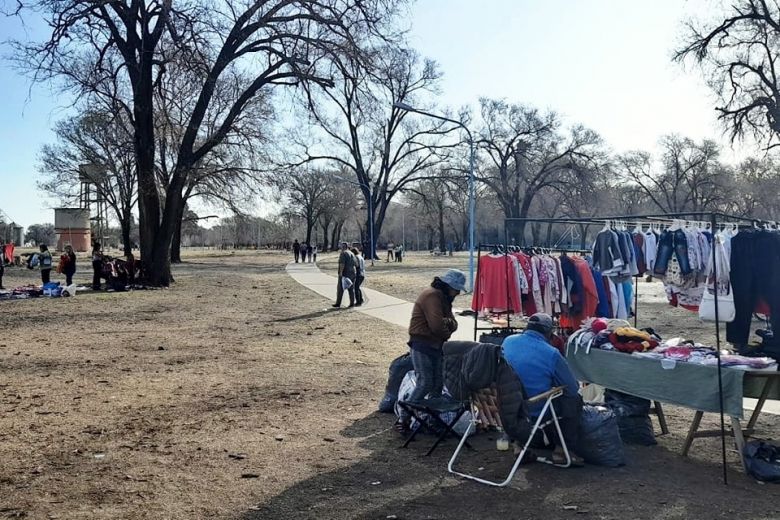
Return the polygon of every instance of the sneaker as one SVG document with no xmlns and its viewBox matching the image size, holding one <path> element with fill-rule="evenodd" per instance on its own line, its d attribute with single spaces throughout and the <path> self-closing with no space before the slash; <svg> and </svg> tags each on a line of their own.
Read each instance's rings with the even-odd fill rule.
<svg viewBox="0 0 780 520">
<path fill-rule="evenodd" d="M 339 304 L 334 304 L 330 307 L 336 308 L 340 308 L 342 306 Z"/>
</svg>

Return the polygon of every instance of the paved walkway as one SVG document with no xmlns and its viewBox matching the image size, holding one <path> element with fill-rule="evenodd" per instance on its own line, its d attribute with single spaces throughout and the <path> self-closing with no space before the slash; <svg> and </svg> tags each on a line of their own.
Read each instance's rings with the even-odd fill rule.
<svg viewBox="0 0 780 520">
<path fill-rule="evenodd" d="M 407 301 L 393 297 L 369 288 L 362 288 L 366 301 L 362 306 L 351 309 L 396 325 L 407 329 L 411 315 L 413 304 Z M 291 277 L 299 283 L 325 297 L 335 302 L 337 278 L 323 272 L 313 263 L 298 263 L 290 262 L 286 268 Z M 473 317 L 456 316 L 460 326 L 451 339 L 458 340 L 473 340 L 473 332 L 474 322 Z M 764 413 L 780 414 L 780 401 L 767 401 L 763 409 Z M 756 406 L 756 399 L 745 398 L 745 408 L 751 410 Z"/>
<path fill-rule="evenodd" d="M 359 312 L 402 327 L 406 329 L 409 324 L 413 303 L 364 287 L 362 290 L 365 301 L 363 305 L 349 310 L 349 312 Z M 286 269 L 290 276 L 299 283 L 325 297 L 335 302 L 337 282 L 337 277 L 322 272 L 314 263 L 298 263 L 290 262 Z M 460 340 L 473 340 L 474 321 L 473 317 L 455 316 L 460 326 L 451 339 Z M 348 297 L 345 293 L 344 297 L 348 305 Z M 346 308 L 339 312 L 347 312 Z"/>
</svg>

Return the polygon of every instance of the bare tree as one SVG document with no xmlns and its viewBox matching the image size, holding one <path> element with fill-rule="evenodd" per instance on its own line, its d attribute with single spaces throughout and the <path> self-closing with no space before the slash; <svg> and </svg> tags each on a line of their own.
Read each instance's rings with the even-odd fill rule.
<svg viewBox="0 0 780 520">
<path fill-rule="evenodd" d="M 457 130 L 444 122 L 422 119 L 394 106 L 397 101 L 414 105 L 436 90 L 441 74 L 435 62 L 421 59 L 414 51 L 396 46 L 383 45 L 366 52 L 374 65 L 367 69 L 363 63 L 346 56 L 334 64 L 332 72 L 337 87 L 323 91 L 307 89 L 309 108 L 313 122 L 322 135 L 322 144 L 299 140 L 298 144 L 304 148 L 302 162 L 323 161 L 348 172 L 351 177 L 355 178 L 366 203 L 375 213 L 365 220 L 373 219 L 375 243 L 379 236 L 391 201 L 408 185 L 426 176 L 431 169 L 445 161 L 447 149 L 457 146 L 457 142 L 442 142 L 443 137 Z"/>
<path fill-rule="evenodd" d="M 581 126 L 572 126 L 567 135 L 562 132 L 560 118 L 553 112 L 542 113 L 535 109 L 524 105 L 510 104 L 504 101 L 482 98 L 480 102 L 482 125 L 477 142 L 482 156 L 486 158 L 479 167 L 478 177 L 495 195 L 507 218 L 523 218 L 528 216 L 533 200 L 542 189 L 556 187 L 565 188 L 573 183 L 584 182 L 587 174 L 600 168 L 607 159 L 601 147 L 601 139 L 596 133 Z M 514 230 L 522 241 L 524 236 L 524 224 L 520 223 Z"/>
<path fill-rule="evenodd" d="M 306 228 L 305 243 L 311 244 L 312 233 L 318 221 L 328 210 L 327 203 L 331 202 L 328 195 L 335 187 L 335 181 L 330 173 L 315 169 L 302 167 L 288 175 L 282 175 L 276 174 L 272 175 L 270 181 L 276 191 L 287 204 L 287 209 L 304 220 Z"/>
<path fill-rule="evenodd" d="M 730 5 L 720 22 L 691 21 L 687 25 L 686 43 L 675 54 L 675 60 L 682 62 L 690 59 L 700 67 L 710 86 L 720 98 L 720 105 L 716 109 L 732 140 L 751 135 L 771 147 L 780 144 L 780 86 L 778 82 L 778 68 L 780 56 L 780 4 L 763 0 L 736 0 Z"/>
<path fill-rule="evenodd" d="M 74 204 L 79 202 L 81 177 L 80 165 L 89 163 L 99 166 L 101 174 L 91 180 L 97 192 L 113 211 L 120 225 L 125 254 L 130 254 L 132 246 L 130 234 L 133 221 L 133 211 L 137 202 L 137 183 L 132 128 L 122 112 L 111 113 L 86 109 L 81 115 L 57 122 L 54 129 L 59 143 L 44 146 L 41 151 L 39 169 L 44 178 L 38 182 L 38 187 L 64 204 Z"/>
<path fill-rule="evenodd" d="M 733 198 L 733 211 L 741 215 L 776 221 L 780 219 L 780 165 L 774 157 L 759 159 L 750 159 L 743 161 L 736 169 L 736 194 Z"/>
<path fill-rule="evenodd" d="M 713 141 L 705 140 L 697 144 L 691 139 L 675 135 L 666 135 L 660 141 L 660 157 L 656 161 L 650 153 L 642 151 L 629 152 L 618 157 L 617 166 L 621 176 L 635 187 L 661 211 L 673 213 L 687 211 L 697 212 L 717 209 L 725 203 L 728 195 L 727 187 L 731 178 L 731 173 L 728 168 L 719 162 L 719 148 Z"/>
<path fill-rule="evenodd" d="M 128 94 L 120 101 L 133 124 L 136 164 L 138 172 L 141 249 L 150 283 L 167 286 L 170 281 L 170 248 L 177 224 L 181 220 L 184 194 L 190 175 L 217 146 L 221 145 L 252 99 L 266 89 L 312 82 L 326 87 L 333 84 L 324 67 L 332 55 L 348 53 L 365 34 L 386 31 L 397 2 L 390 0 L 259 0 L 214 2 L 176 2 L 172 0 L 96 2 L 89 0 L 19 0 L 13 4 L 39 11 L 52 29 L 49 40 L 39 44 L 17 44 L 19 64 L 33 71 L 35 80 L 61 80 L 64 87 L 80 95 L 112 93 L 106 85 L 123 84 Z M 172 63 L 188 63 L 202 73 L 183 135 L 175 144 L 176 162 L 165 193 L 158 193 L 155 167 L 156 133 L 154 90 Z M 230 91 L 230 107 L 211 133 L 205 124 L 217 92 Z"/>
</svg>

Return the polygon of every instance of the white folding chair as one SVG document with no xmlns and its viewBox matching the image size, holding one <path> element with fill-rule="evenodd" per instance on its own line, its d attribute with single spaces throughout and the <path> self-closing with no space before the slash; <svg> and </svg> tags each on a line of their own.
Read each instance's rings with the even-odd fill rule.
<svg viewBox="0 0 780 520">
<path fill-rule="evenodd" d="M 480 422 L 485 427 L 494 427 L 503 428 L 496 410 L 497 397 L 495 387 L 475 392 L 471 397 L 472 418 L 448 464 L 448 471 L 453 474 L 485 484 L 498 487 L 505 487 L 511 482 L 537 431 L 553 423 L 556 429 L 565 457 L 565 464 L 557 464 L 553 461 L 543 457 L 537 457 L 537 461 L 564 468 L 571 466 L 571 458 L 561 430 L 558 418 L 553 407 L 553 400 L 563 395 L 564 386 L 560 386 L 526 400 L 529 406 L 544 401 L 542 409 L 534 424 L 529 436 L 505 480 L 496 482 L 481 478 L 471 474 L 461 472 L 454 469 L 455 462 L 468 438 Z M 546 415 L 550 416 L 545 420 Z"/>
</svg>

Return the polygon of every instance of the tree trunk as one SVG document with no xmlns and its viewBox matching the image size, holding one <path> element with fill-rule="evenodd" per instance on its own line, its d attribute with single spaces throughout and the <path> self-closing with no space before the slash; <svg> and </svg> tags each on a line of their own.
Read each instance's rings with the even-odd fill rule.
<svg viewBox="0 0 780 520">
<path fill-rule="evenodd" d="M 338 231 L 338 223 L 334 223 L 334 226 L 331 233 L 331 250 L 335 251 L 337 249 Z"/>
<path fill-rule="evenodd" d="M 305 244 L 311 244 L 312 231 L 314 227 L 315 223 L 314 218 L 309 214 L 307 214 L 306 219 L 306 231 Z"/>
<path fill-rule="evenodd" d="M 532 243 L 533 246 L 537 246 L 541 245 L 540 242 L 541 223 L 532 223 L 531 227 Z"/>
<path fill-rule="evenodd" d="M 120 222 L 123 244 L 123 249 L 125 257 L 132 254 L 132 245 L 130 237 L 131 231 L 131 222 L 132 216 L 128 210 L 125 218 L 124 215 Z"/>
<path fill-rule="evenodd" d="M 175 228 L 171 246 L 171 263 L 181 263 L 181 243 L 182 223 L 184 216 L 185 205 L 183 203 L 176 219 Z"/>
<path fill-rule="evenodd" d="M 447 250 L 445 240 L 444 217 L 444 207 L 440 204 L 438 208 L 438 223 L 439 247 L 441 252 L 445 252 Z"/>
<path fill-rule="evenodd" d="M 338 223 L 336 227 L 336 234 L 332 244 L 335 250 L 338 250 L 341 242 L 342 240 L 342 233 L 344 224 L 343 220 L 342 222 Z"/>
<path fill-rule="evenodd" d="M 330 222 L 329 221 L 321 224 L 321 226 L 323 233 L 323 242 L 322 246 L 321 251 L 328 251 L 329 239 L 328 231 L 330 226 Z"/>
<path fill-rule="evenodd" d="M 134 145 L 138 176 L 139 233 L 140 239 L 140 256 L 144 264 L 144 276 L 151 285 L 167 285 L 170 274 L 167 262 L 161 262 L 156 247 L 158 243 L 160 223 L 160 203 L 155 175 L 155 134 L 153 113 L 151 108 L 152 90 L 151 72 L 142 71 L 140 83 L 135 86 L 134 97 L 134 114 L 135 118 L 134 135 Z M 167 249 L 165 255 L 167 259 Z"/>
</svg>

